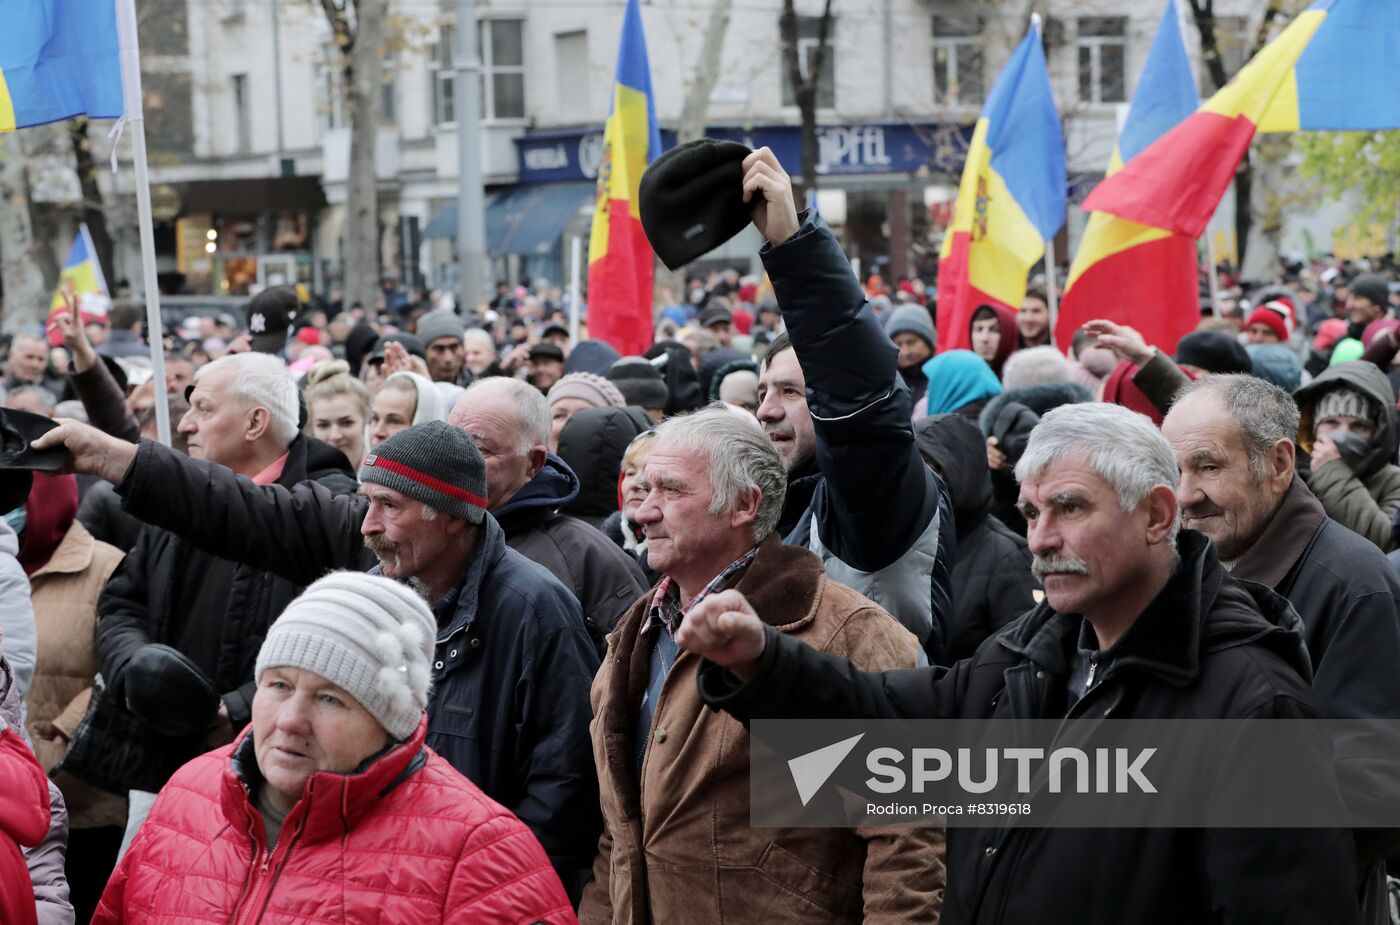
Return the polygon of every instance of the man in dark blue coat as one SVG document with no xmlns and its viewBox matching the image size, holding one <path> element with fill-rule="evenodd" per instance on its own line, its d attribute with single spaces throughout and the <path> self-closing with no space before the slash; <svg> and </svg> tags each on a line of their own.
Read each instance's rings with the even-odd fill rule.
<svg viewBox="0 0 1400 925">
<path fill-rule="evenodd" d="M 222 467 L 187 458 L 157 443 L 126 444 L 85 425 L 69 422 L 49 433 L 49 445 L 67 445 L 77 470 L 115 481 L 129 513 L 176 533 L 211 554 L 266 569 L 303 585 L 334 569 L 367 569 L 413 585 L 431 604 L 439 626 L 430 703 L 428 744 L 491 797 L 522 819 L 541 842 L 570 894 L 579 897 L 602 826 L 589 732 L 589 687 L 599 663 L 575 596 L 544 569 L 507 547 L 502 529 L 487 512 L 486 464 L 471 435 L 444 422 L 427 422 L 393 435 L 363 461 L 359 495 L 335 496 L 315 482 L 260 486 Z"/>
<path fill-rule="evenodd" d="M 796 213 L 790 179 L 770 149 L 760 148 L 744 160 L 746 198 L 761 197 L 752 219 L 767 241 L 760 252 L 787 329 L 766 355 L 760 378 L 758 417 L 781 455 L 788 472 L 787 498 L 778 531 L 791 544 L 805 546 L 821 557 L 828 576 L 874 600 L 916 635 L 932 662 L 943 663 L 947 627 L 952 618 L 949 572 L 955 536 L 950 500 L 939 478 L 925 465 L 917 447 L 911 421 L 913 400 L 897 369 L 898 351 L 871 309 L 834 235 L 815 212 Z"/>
</svg>

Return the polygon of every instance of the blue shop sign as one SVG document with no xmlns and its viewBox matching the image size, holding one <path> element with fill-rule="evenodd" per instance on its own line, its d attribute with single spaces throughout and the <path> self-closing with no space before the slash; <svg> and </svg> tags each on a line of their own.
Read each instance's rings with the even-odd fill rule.
<svg viewBox="0 0 1400 925">
<path fill-rule="evenodd" d="M 856 125 L 826 125 L 817 127 L 818 175 L 911 174 L 924 170 L 955 174 L 960 171 L 972 132 L 972 125 L 879 123 Z M 532 133 L 516 138 L 520 183 L 596 180 L 603 147 L 602 130 Z M 706 131 L 709 137 L 740 142 L 752 148 L 768 145 L 790 170 L 801 162 L 800 128 L 796 126 L 715 126 Z M 675 147 L 675 132 L 662 129 L 662 149 Z"/>
</svg>

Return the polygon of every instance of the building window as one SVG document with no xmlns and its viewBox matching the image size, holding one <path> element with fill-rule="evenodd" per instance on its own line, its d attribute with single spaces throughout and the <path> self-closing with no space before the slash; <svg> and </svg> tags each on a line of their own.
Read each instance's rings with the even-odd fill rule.
<svg viewBox="0 0 1400 925">
<path fill-rule="evenodd" d="M 233 75 L 231 79 L 233 100 L 235 112 L 236 149 L 238 153 L 248 153 L 251 148 L 251 134 L 250 111 L 247 82 L 247 75 Z"/>
<path fill-rule="evenodd" d="M 1126 101 L 1125 84 L 1126 54 L 1126 17 L 1083 17 L 1078 20 L 1078 81 L 1080 102 L 1113 103 Z"/>
<path fill-rule="evenodd" d="M 434 48 L 429 67 L 431 76 L 432 120 L 435 125 L 441 126 L 455 123 L 455 86 L 454 53 L 456 40 L 455 27 L 443 26 L 440 37 Z"/>
<path fill-rule="evenodd" d="M 822 16 L 798 16 L 798 54 L 799 64 L 804 80 L 810 79 L 820 39 Z M 828 33 L 817 88 L 817 108 L 835 109 L 835 56 L 834 41 L 836 26 L 834 16 L 828 27 Z M 784 62 L 780 56 L 780 66 L 782 70 L 782 105 L 787 106 L 796 106 L 796 96 Z"/>
<path fill-rule="evenodd" d="M 381 92 L 379 104 L 380 108 L 379 119 L 381 125 L 396 125 L 397 62 L 393 58 L 384 60 L 381 78 Z"/>
<path fill-rule="evenodd" d="M 935 102 L 947 104 L 977 104 L 982 102 L 985 95 L 982 44 L 983 20 L 979 15 L 936 15 L 932 18 L 932 37 Z"/>
<path fill-rule="evenodd" d="M 343 112 L 342 74 L 338 50 L 328 46 L 322 49 L 321 57 L 315 68 L 318 100 L 317 113 L 319 126 L 322 132 L 330 131 L 343 127 L 344 123 Z"/>
<path fill-rule="evenodd" d="M 525 115 L 523 44 L 523 19 L 486 19 L 481 21 L 478 33 L 482 68 L 482 120 L 523 119 Z"/>
<path fill-rule="evenodd" d="M 559 111 L 565 122 L 585 121 L 591 116 L 589 95 L 590 73 L 586 30 L 565 33 L 559 33 L 554 36 L 555 49 L 556 89 Z"/>
</svg>

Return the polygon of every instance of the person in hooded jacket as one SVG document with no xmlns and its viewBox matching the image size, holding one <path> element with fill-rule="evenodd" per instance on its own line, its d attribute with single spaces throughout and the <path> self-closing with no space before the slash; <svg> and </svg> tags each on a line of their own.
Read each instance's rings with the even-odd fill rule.
<svg viewBox="0 0 1400 925">
<path fill-rule="evenodd" d="M 618 483 L 625 451 L 637 435 L 653 427 L 643 409 L 633 406 L 584 409 L 571 416 L 559 434 L 557 455 L 574 472 L 579 484 L 577 496 L 560 508 L 563 512 L 600 529 L 609 518 L 619 514 Z"/>
<path fill-rule="evenodd" d="M 639 565 L 596 528 L 561 511 L 579 496 L 579 479 L 561 457 L 547 451 L 551 420 L 544 395 L 520 380 L 499 377 L 476 382 L 453 407 L 447 422 L 470 433 L 487 460 L 488 509 L 503 529 L 507 545 L 552 573 L 580 602 L 588 629 L 601 655 L 604 638 L 618 619 L 648 587 Z"/>
<path fill-rule="evenodd" d="M 914 425 L 920 453 L 949 486 L 957 534 L 957 549 L 950 573 L 954 608 L 952 624 L 946 628 L 948 658 L 954 662 L 972 656 L 984 640 L 1034 607 L 1037 584 L 1031 572 L 1031 557 L 1025 540 L 992 516 L 992 486 L 982 431 L 958 414 L 942 414 L 924 418 Z"/>
<path fill-rule="evenodd" d="M 1307 467 L 1299 466 L 1301 474 L 1330 517 L 1370 540 L 1385 552 L 1395 548 L 1391 523 L 1400 507 L 1400 466 L 1396 466 L 1397 442 L 1395 395 L 1386 376 L 1373 364 L 1359 360 L 1334 364 L 1294 394 L 1300 413 L 1297 447 L 1308 454 Z"/>
<path fill-rule="evenodd" d="M 919 304 L 899 306 L 884 319 L 884 329 L 899 350 L 898 365 L 899 373 L 910 390 L 912 400 L 916 402 L 923 398 L 929 384 L 921 368 L 935 353 L 937 341 L 936 331 L 928 310 Z"/>
<path fill-rule="evenodd" d="M 1003 390 L 1001 382 L 987 361 L 976 352 L 964 350 L 949 350 L 937 355 L 924 364 L 923 370 L 929 384 L 925 396 L 914 408 L 913 420 L 936 414 L 957 413 L 975 422 L 986 405 Z"/>
<path fill-rule="evenodd" d="M 1019 345 L 1019 334 L 1016 323 L 1016 313 L 1002 306 L 986 304 L 978 307 L 974 312 L 969 324 L 969 339 L 973 351 L 987 362 L 999 379 L 1006 361 Z"/>
<path fill-rule="evenodd" d="M 692 361 L 691 350 L 677 341 L 661 341 L 654 344 L 643 353 L 643 359 L 654 360 L 664 355 L 667 359 L 658 369 L 664 380 L 667 393 L 664 415 L 669 416 L 695 410 L 703 406 L 705 402 L 696 368 Z"/>
</svg>

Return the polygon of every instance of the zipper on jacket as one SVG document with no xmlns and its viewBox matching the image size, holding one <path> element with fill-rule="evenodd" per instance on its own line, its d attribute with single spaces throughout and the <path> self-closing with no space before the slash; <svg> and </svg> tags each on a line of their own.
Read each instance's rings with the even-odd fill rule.
<svg viewBox="0 0 1400 925">
<path fill-rule="evenodd" d="M 266 853 L 254 879 L 255 887 L 248 895 L 247 902 L 233 920 L 233 925 L 251 925 L 261 920 L 281 872 L 285 869 L 288 860 L 302 829 L 304 820 L 298 823 L 276 868 L 269 874 L 276 851 L 270 851 Z"/>
<path fill-rule="evenodd" d="M 1093 685 L 1095 676 L 1100 660 L 1100 653 L 1096 652 L 1089 655 L 1089 669 L 1086 681 L 1086 693 Z"/>
<path fill-rule="evenodd" d="M 243 925 L 248 919 L 246 914 L 253 905 L 252 901 L 259 891 L 259 887 L 268 870 L 271 860 L 271 852 L 264 853 L 262 846 L 255 843 L 253 862 L 250 866 L 250 874 L 230 925 Z M 259 858 L 263 859 L 259 865 Z"/>
</svg>

